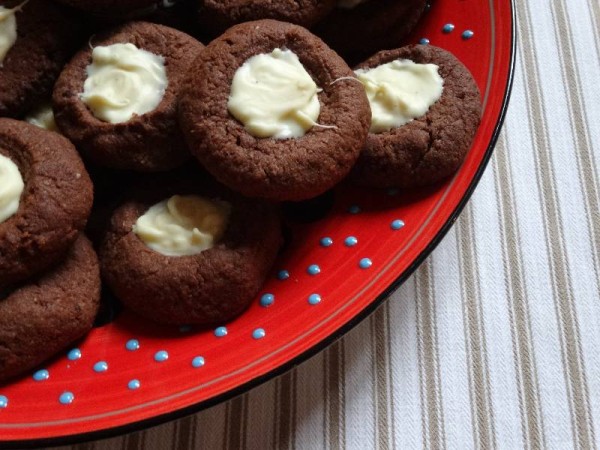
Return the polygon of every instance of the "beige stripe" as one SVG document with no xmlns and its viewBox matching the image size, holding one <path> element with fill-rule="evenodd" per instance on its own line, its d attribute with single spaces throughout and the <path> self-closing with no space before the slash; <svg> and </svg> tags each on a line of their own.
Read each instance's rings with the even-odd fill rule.
<svg viewBox="0 0 600 450">
<path fill-rule="evenodd" d="M 397 435 L 396 432 L 396 424 L 395 409 L 394 407 L 396 399 L 394 395 L 394 380 L 392 366 L 393 365 L 392 358 L 392 348 L 393 350 L 392 341 L 391 314 L 389 300 L 386 303 L 386 317 L 387 339 L 386 346 L 387 360 L 390 368 L 388 369 L 389 377 L 388 384 L 390 393 L 389 398 L 390 422 L 391 446 L 392 450 L 396 448 L 396 443 L 395 439 Z"/>
<path fill-rule="evenodd" d="M 506 277 L 506 294 L 509 304 L 508 310 L 510 317 L 515 370 L 521 416 L 523 439 L 523 447 L 536 450 L 546 447 L 537 370 L 530 320 L 529 302 L 525 285 L 523 267 L 523 257 L 521 251 L 519 227 L 515 201 L 513 195 L 514 189 L 509 165 L 508 150 L 503 132 L 498 140 L 494 170 L 497 201 L 501 208 L 500 221 L 500 231 Z"/>
<path fill-rule="evenodd" d="M 146 431 L 135 433 L 130 434 L 127 444 L 127 450 L 139 450 L 145 447 L 146 439 Z"/>
<path fill-rule="evenodd" d="M 229 448 L 230 423 L 231 407 L 232 402 L 231 400 L 226 403 L 225 410 L 225 426 L 223 444 L 223 449 L 226 450 Z"/>
<path fill-rule="evenodd" d="M 433 366 L 436 385 L 436 400 L 439 410 L 439 420 L 440 448 L 446 449 L 445 422 L 443 404 L 440 362 L 439 357 L 438 332 L 436 300 L 434 292 L 434 279 L 432 275 L 433 271 L 433 258 L 430 261 L 431 270 L 428 281 L 430 306 L 429 304 L 430 318 L 433 332 L 432 353 L 434 356 L 434 366 Z"/>
<path fill-rule="evenodd" d="M 436 315 L 430 267 L 432 263 L 430 258 L 421 267 L 417 273 L 415 281 L 417 288 L 416 305 L 417 317 L 419 353 L 419 365 L 421 382 L 421 401 L 423 412 L 424 443 L 426 448 L 439 449 L 446 448 L 442 399 L 439 372 L 439 362 L 437 348 L 437 329 L 435 323 Z"/>
<path fill-rule="evenodd" d="M 243 397 L 243 411 L 241 424 L 240 428 L 241 430 L 240 432 L 242 441 L 241 448 L 245 449 L 248 448 L 247 436 L 248 434 L 249 400 L 250 396 L 247 392 Z"/>
<path fill-rule="evenodd" d="M 340 448 L 346 448 L 346 440 L 345 417 L 346 413 L 345 404 L 345 400 L 346 396 L 345 389 L 346 382 L 345 378 L 346 368 L 346 354 L 344 341 L 342 338 L 340 341 L 338 376 L 339 394 L 339 405 L 340 441 Z"/>
<path fill-rule="evenodd" d="M 330 401 L 329 396 L 328 382 L 329 378 L 329 358 L 328 349 L 321 353 L 323 361 L 322 363 L 323 371 L 323 381 L 322 385 L 323 389 L 324 409 L 323 420 L 323 425 L 322 448 L 326 448 L 329 442 L 328 438 L 329 434 L 329 405 Z"/>
<path fill-rule="evenodd" d="M 593 435 L 588 414 L 587 397 L 587 386 L 583 377 L 583 363 L 579 350 L 579 332 L 574 312 L 571 286 L 567 256 L 565 252 L 561 227 L 562 223 L 556 192 L 556 182 L 549 152 L 549 143 L 543 101 L 543 95 L 537 81 L 540 73 L 533 49 L 533 40 L 530 32 L 533 28 L 528 8 L 523 2 L 517 2 L 517 10 L 521 19 L 520 29 L 522 38 L 520 45 L 521 54 L 524 59 L 525 75 L 528 88 L 526 94 L 529 98 L 531 128 L 539 131 L 534 134 L 534 147 L 540 150 L 535 153 L 537 166 L 540 170 L 536 171 L 537 182 L 542 189 L 542 211 L 545 221 L 545 236 L 549 253 L 548 258 L 552 281 L 553 296 L 561 333 L 561 350 L 572 422 L 574 443 L 575 447 L 591 448 L 594 443 L 591 439 Z"/>
<path fill-rule="evenodd" d="M 291 397 L 291 409 L 290 407 L 291 420 L 290 435 L 291 433 L 290 444 L 290 448 L 295 450 L 297 446 L 296 444 L 297 428 L 297 398 L 298 386 L 297 382 L 298 378 L 298 372 L 297 368 L 292 369 Z"/>
<path fill-rule="evenodd" d="M 423 335 L 422 330 L 421 317 L 419 305 L 421 302 L 419 295 L 420 290 L 418 280 L 420 275 L 420 271 L 423 270 L 424 265 L 422 265 L 420 270 L 419 270 L 413 275 L 414 279 L 415 292 L 413 297 L 415 300 L 415 314 L 417 345 L 418 365 L 420 404 L 422 442 L 423 440 L 423 448 L 429 448 L 429 430 L 427 416 L 428 407 L 426 394 L 427 392 L 427 381 L 423 364 L 423 359 L 422 355 L 424 351 Z"/>
<path fill-rule="evenodd" d="M 244 447 L 244 432 L 245 424 L 242 423 L 242 419 L 246 394 L 239 396 L 228 402 L 226 416 L 226 426 L 225 431 L 226 435 L 226 439 L 224 440 L 226 449 L 238 450 Z"/>
<path fill-rule="evenodd" d="M 176 447 L 177 443 L 178 435 L 179 435 L 180 421 L 174 421 L 173 423 L 172 421 L 171 437 L 171 441 L 170 448 L 173 449 Z"/>
<path fill-rule="evenodd" d="M 388 449 L 392 447 L 393 443 L 390 446 L 390 435 L 394 434 L 389 432 L 393 422 L 389 416 L 390 405 L 393 401 L 390 386 L 389 376 L 391 368 L 389 362 L 389 332 L 388 323 L 389 317 L 388 304 L 386 301 L 371 317 L 371 338 L 373 361 L 373 373 L 372 377 L 374 384 L 375 412 L 375 444 L 378 449 Z"/>
<path fill-rule="evenodd" d="M 197 430 L 198 432 L 199 423 L 198 414 L 194 414 L 194 415 L 190 417 L 191 421 L 190 426 L 191 426 L 189 442 L 190 442 L 190 447 L 188 448 L 199 448 L 200 444 L 196 443 L 198 435 Z"/>
<path fill-rule="evenodd" d="M 175 439 L 175 445 L 172 447 L 173 449 L 186 450 L 190 448 L 190 438 L 192 433 L 193 421 L 193 416 L 189 416 L 184 418 L 177 421 L 178 425 L 174 433 Z"/>
<path fill-rule="evenodd" d="M 345 448 L 345 437 L 344 378 L 344 348 L 342 340 L 338 340 L 327 349 L 325 353 L 325 357 L 326 377 L 324 386 L 325 392 L 327 414 L 325 416 L 326 442 L 328 448 L 335 450 Z"/>
<path fill-rule="evenodd" d="M 458 253 L 460 257 L 461 282 L 464 317 L 464 328 L 469 370 L 469 380 L 474 444 L 476 448 L 482 448 L 489 449 L 496 448 L 496 442 L 493 418 L 493 409 L 489 384 L 489 370 L 487 360 L 487 347 L 485 339 L 485 333 L 480 303 L 481 293 L 479 284 L 474 244 L 475 240 L 475 233 L 473 227 L 472 209 L 470 203 L 462 214 L 458 224 Z"/>
<path fill-rule="evenodd" d="M 280 394 L 281 388 L 281 377 L 277 377 L 274 381 L 274 400 L 273 409 L 274 418 L 273 437 L 273 444 L 276 448 L 280 448 L 280 434 L 282 414 L 281 413 L 281 398 Z"/>
<path fill-rule="evenodd" d="M 276 437 L 275 444 L 277 449 L 289 448 L 293 448 L 291 442 L 295 429 L 292 423 L 294 419 L 292 410 L 294 406 L 292 402 L 293 392 L 293 373 L 290 371 L 278 378 L 278 396 L 279 400 L 278 415 L 278 422 L 276 432 Z"/>
</svg>

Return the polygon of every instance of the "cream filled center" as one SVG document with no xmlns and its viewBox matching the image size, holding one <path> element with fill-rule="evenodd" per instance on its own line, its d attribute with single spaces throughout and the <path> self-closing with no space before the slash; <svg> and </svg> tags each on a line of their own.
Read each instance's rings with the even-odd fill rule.
<svg viewBox="0 0 600 450">
<path fill-rule="evenodd" d="M 210 200 L 199 196 L 191 195 L 183 196 L 175 195 L 152 206 L 137 220 L 133 227 L 133 232 L 150 248 L 164 255 L 171 256 L 181 256 L 194 255 L 213 247 L 223 235 L 227 227 L 231 209 L 230 205 L 226 202 Z"/>
<path fill-rule="evenodd" d="M 278 139 L 298 138 L 302 136 L 315 125 L 320 113 L 320 105 L 318 97 L 319 89 L 294 52 L 278 48 L 267 54 L 259 54 L 248 59 L 236 72 L 233 78 L 228 104 L 228 111 L 244 125 L 246 130 L 255 137 L 264 138 L 272 137 Z"/>
<path fill-rule="evenodd" d="M 87 74 L 81 99 L 90 109 L 95 117 L 103 121 L 111 123 L 120 123 L 128 121 L 135 115 L 142 115 L 155 109 L 161 102 L 168 84 L 168 80 L 163 57 L 139 48 L 130 43 L 95 47 L 92 53 L 92 64 L 88 65 L 86 70 Z"/>
<path fill-rule="evenodd" d="M 429 109 L 442 96 L 444 80 L 438 73 L 438 66 L 433 64 L 418 64 L 408 60 L 396 60 L 371 69 L 360 69 L 355 72 L 358 78 L 364 85 L 371 108 L 372 118 L 370 132 L 375 133 L 381 133 L 401 126 L 413 120 L 426 114 Z"/>
<path fill-rule="evenodd" d="M 25 118 L 26 121 L 41 128 L 51 131 L 60 132 L 55 122 L 54 117 L 52 106 L 48 103 L 43 103 L 29 113 Z"/>
<path fill-rule="evenodd" d="M 10 9 L 0 5 L 0 68 L 8 52 L 16 42 L 17 36 L 17 29 L 16 12 L 21 8 L 18 7 Z"/>
<path fill-rule="evenodd" d="M 12 160 L 5 156 L 0 154 L 0 223 L 5 221 L 17 212 L 19 205 L 21 196 L 24 189 L 24 182 L 20 172 L 17 166 Z"/>
</svg>

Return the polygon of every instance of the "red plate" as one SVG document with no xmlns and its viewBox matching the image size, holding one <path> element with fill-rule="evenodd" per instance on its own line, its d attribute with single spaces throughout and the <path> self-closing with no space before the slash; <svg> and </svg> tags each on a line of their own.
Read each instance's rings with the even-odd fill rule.
<svg viewBox="0 0 600 450">
<path fill-rule="evenodd" d="M 218 337 L 222 330 L 160 329 L 125 313 L 109 324 L 95 329 L 70 352 L 55 359 L 35 373 L 0 388 L 0 444 L 41 445 L 64 443 L 108 436 L 172 419 L 222 401 L 278 374 L 312 355 L 363 319 L 394 289 L 413 272 L 449 229 L 472 192 L 491 154 L 508 102 L 514 59 L 514 17 L 510 0 L 436 0 L 411 40 L 417 42 L 424 38 L 452 52 L 471 69 L 483 94 L 484 117 L 472 149 L 458 174 L 443 185 L 414 194 L 341 188 L 335 192 L 333 206 L 323 219 L 304 225 L 292 225 L 291 243 L 277 262 L 275 271 L 250 309 L 234 322 L 226 324 L 226 335 Z"/>
</svg>

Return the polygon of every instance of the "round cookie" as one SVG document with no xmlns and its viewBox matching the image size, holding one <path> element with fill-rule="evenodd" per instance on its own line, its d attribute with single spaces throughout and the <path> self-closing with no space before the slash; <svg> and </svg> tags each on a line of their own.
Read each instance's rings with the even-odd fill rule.
<svg viewBox="0 0 600 450">
<path fill-rule="evenodd" d="M 132 44 L 140 50 L 164 57 L 164 69 L 166 73 L 167 85 L 156 107 L 140 115 L 134 114 L 129 120 L 113 123 L 97 118 L 92 111 L 82 100 L 80 96 L 84 91 L 84 84 L 88 76 L 86 71 L 92 60 L 92 49 L 87 47 L 76 54 L 60 75 L 53 92 L 53 104 L 56 122 L 62 133 L 73 141 L 85 158 L 99 165 L 117 169 L 127 169 L 146 172 L 165 171 L 181 165 L 189 156 L 177 123 L 177 105 L 182 81 L 195 57 L 203 48 L 202 44 L 184 33 L 164 26 L 145 22 L 131 22 L 101 36 L 94 37 L 92 43 L 94 47 L 106 47 L 115 44 Z"/>
<path fill-rule="evenodd" d="M 264 202 L 246 199 L 221 187 L 196 185 L 171 186 L 153 190 L 143 189 L 115 211 L 100 251 L 100 259 L 103 278 L 114 293 L 128 308 L 145 317 L 159 323 L 211 325 L 228 321 L 246 309 L 261 287 L 273 263 L 282 241 L 280 218 L 274 207 Z M 168 256 L 150 248 L 132 229 L 138 218 L 147 212 L 151 206 L 175 194 L 180 195 L 197 195 L 230 203 L 231 209 L 226 228 L 220 239 L 212 247 L 193 255 L 181 256 Z"/>
<path fill-rule="evenodd" d="M 458 169 L 470 147 L 480 122 L 482 110 L 480 93 L 476 83 L 467 68 L 450 53 L 440 48 L 428 45 L 413 45 L 394 50 L 380 52 L 358 65 L 357 69 L 374 68 L 391 61 L 407 59 L 420 64 L 436 64 L 444 83 L 442 94 L 438 101 L 433 104 L 425 114 L 400 127 L 379 133 L 369 133 L 365 146 L 351 174 L 351 179 L 357 184 L 379 188 L 394 187 L 408 188 L 433 184 L 451 175 Z"/>
<path fill-rule="evenodd" d="M 8 15 L 3 21 L 2 33 L 6 32 L 8 21 L 16 20 L 16 39 L 12 46 L 0 47 L 7 51 L 0 65 L 0 116 L 19 117 L 26 113 L 40 98 L 47 98 L 57 77 L 77 44 L 78 24 L 58 6 L 48 0 L 29 0 L 28 2 L 18 1 L 3 2 L 1 6 L 13 12 L 3 11 Z"/>
<path fill-rule="evenodd" d="M 344 61 L 315 36 L 302 27 L 271 20 L 264 20 L 237 25 L 209 44 L 192 65 L 189 76 L 184 86 L 180 107 L 180 124 L 186 136 L 190 150 L 213 176 L 229 187 L 251 197 L 260 197 L 276 200 L 301 200 L 317 196 L 335 185 L 350 171 L 363 145 L 369 126 L 370 110 L 364 90 Z M 316 124 L 301 137 L 287 139 L 259 138 L 249 133 L 244 126 L 229 113 L 228 103 L 232 82 L 237 70 L 251 57 L 270 52 L 279 47 L 293 51 L 311 79 L 322 89 L 317 95 L 320 111 Z"/>
<path fill-rule="evenodd" d="M 335 10 L 316 27 L 315 34 L 319 35 L 325 42 L 348 60 L 356 62 L 375 52 L 384 49 L 389 49 L 398 47 L 414 28 L 418 22 L 426 7 L 427 0 L 364 0 L 360 2 L 356 0 L 338 0 Z"/>
<path fill-rule="evenodd" d="M 9 158 L 18 168 L 24 183 L 24 187 L 16 213 L 0 223 L 0 288 L 19 282 L 46 269 L 60 260 L 84 227 L 92 206 L 93 186 L 81 160 L 73 145 L 58 133 L 47 131 L 27 123 L 10 119 L 0 119 L 0 155 Z"/>
<path fill-rule="evenodd" d="M 30 370 L 86 334 L 92 327 L 100 302 L 100 277 L 97 257 L 89 241 L 82 234 L 70 249 L 64 261 L 50 271 L 11 292 L 5 297 L 0 297 L 0 382 Z"/>
<path fill-rule="evenodd" d="M 335 4 L 335 0 L 281 0 L 277 1 L 267 0 L 199 0 L 198 16 L 201 26 L 210 31 L 217 34 L 238 23 L 262 19 L 273 19 L 293 23 L 307 27 L 311 26 L 319 21 L 331 11 Z"/>
</svg>

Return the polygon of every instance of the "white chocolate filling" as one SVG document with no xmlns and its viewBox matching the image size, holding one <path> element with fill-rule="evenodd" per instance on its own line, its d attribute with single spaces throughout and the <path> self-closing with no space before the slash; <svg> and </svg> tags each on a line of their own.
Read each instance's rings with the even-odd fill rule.
<svg viewBox="0 0 600 450">
<path fill-rule="evenodd" d="M 132 229 L 135 234 L 151 249 L 167 256 L 181 256 L 194 255 L 213 247 L 225 232 L 228 223 L 231 207 L 228 203 L 220 201 L 214 201 L 198 196 L 193 195 L 183 196 L 175 195 L 152 206 L 137 220 Z"/>
<path fill-rule="evenodd" d="M 438 72 L 438 66 L 433 64 L 418 64 L 408 60 L 396 60 L 371 69 L 359 69 L 355 73 L 365 88 L 372 112 L 370 133 L 381 133 L 401 126 L 413 120 L 426 114 L 430 107 L 439 100 L 442 94 L 444 81 Z"/>
<path fill-rule="evenodd" d="M 294 52 L 290 50 L 277 48 L 268 54 L 261 54 L 251 57 L 238 68 L 233 78 L 228 104 L 228 111 L 244 125 L 246 130 L 255 137 L 262 138 L 288 139 L 301 137 L 315 125 L 320 113 L 320 105 L 318 97 L 319 89 Z"/>
<path fill-rule="evenodd" d="M 5 156 L 0 154 L 0 223 L 5 221 L 17 212 L 24 187 L 23 179 L 17 166 L 12 160 Z"/>
<path fill-rule="evenodd" d="M 59 130 L 55 122 L 54 117 L 52 106 L 48 103 L 43 103 L 28 114 L 25 119 L 27 122 L 39 127 L 50 131 L 59 132 Z"/>
<path fill-rule="evenodd" d="M 15 14 L 23 5 L 10 9 L 0 5 L 0 68 L 8 52 L 16 42 L 17 36 L 17 23 Z"/>
<path fill-rule="evenodd" d="M 142 115 L 155 109 L 161 102 L 168 84 L 168 80 L 163 57 L 141 49 L 130 43 L 95 47 L 92 53 L 92 64 L 88 65 L 86 70 L 87 74 L 81 99 L 90 109 L 95 117 L 103 121 L 111 123 L 120 123 L 128 121 L 135 115 Z"/>
</svg>

